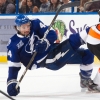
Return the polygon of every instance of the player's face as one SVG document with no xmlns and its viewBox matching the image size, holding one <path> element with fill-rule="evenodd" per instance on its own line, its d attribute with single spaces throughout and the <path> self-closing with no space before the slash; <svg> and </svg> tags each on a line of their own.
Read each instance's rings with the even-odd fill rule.
<svg viewBox="0 0 100 100">
<path fill-rule="evenodd" d="M 25 36 L 29 35 L 30 31 L 30 22 L 25 24 L 24 24 L 20 26 L 20 30 L 21 34 Z"/>
</svg>

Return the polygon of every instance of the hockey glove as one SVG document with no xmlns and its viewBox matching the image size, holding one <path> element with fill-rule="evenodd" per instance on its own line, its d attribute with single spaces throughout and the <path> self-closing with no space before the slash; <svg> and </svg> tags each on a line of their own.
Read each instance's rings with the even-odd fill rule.
<svg viewBox="0 0 100 100">
<path fill-rule="evenodd" d="M 17 90 L 16 87 L 17 81 L 14 79 L 11 80 L 10 79 L 7 83 L 7 91 L 10 96 L 15 96 L 19 94 L 20 92 L 20 88 L 19 86 Z"/>
<path fill-rule="evenodd" d="M 46 51 L 50 45 L 48 40 L 46 39 L 42 39 L 44 40 L 38 40 L 35 45 L 35 49 L 37 52 L 38 53 L 42 53 Z"/>
</svg>

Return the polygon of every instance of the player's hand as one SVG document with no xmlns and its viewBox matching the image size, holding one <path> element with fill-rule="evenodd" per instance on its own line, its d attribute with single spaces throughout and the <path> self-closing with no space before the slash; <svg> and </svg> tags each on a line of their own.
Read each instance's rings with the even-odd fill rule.
<svg viewBox="0 0 100 100">
<path fill-rule="evenodd" d="M 14 79 L 10 80 L 7 82 L 7 91 L 10 96 L 17 96 L 20 92 L 20 88 L 19 86 L 17 90 L 16 87 L 17 81 Z"/>
<path fill-rule="evenodd" d="M 50 45 L 48 40 L 46 39 L 42 39 L 44 40 L 38 40 L 35 45 L 35 49 L 37 52 L 38 53 L 42 53 L 46 51 Z"/>
<path fill-rule="evenodd" d="M 61 33 L 60 33 L 58 28 L 56 28 L 55 31 L 57 35 L 58 39 L 57 38 L 56 43 L 60 43 L 61 42 L 63 37 L 62 37 Z"/>
</svg>

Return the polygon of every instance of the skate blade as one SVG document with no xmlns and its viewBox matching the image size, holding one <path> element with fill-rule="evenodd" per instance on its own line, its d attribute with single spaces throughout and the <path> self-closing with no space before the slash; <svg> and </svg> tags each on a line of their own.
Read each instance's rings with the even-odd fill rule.
<svg viewBox="0 0 100 100">
<path fill-rule="evenodd" d="M 100 93 L 100 91 L 98 90 L 86 90 L 86 93 Z"/>
</svg>

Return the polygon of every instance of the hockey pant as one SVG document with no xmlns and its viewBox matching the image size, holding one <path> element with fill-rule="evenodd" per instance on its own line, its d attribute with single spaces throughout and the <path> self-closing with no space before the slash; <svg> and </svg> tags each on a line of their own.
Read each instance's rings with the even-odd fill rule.
<svg viewBox="0 0 100 100">
<path fill-rule="evenodd" d="M 93 45 L 88 43 L 87 44 L 87 45 L 90 51 L 100 60 L 100 44 Z"/>
<path fill-rule="evenodd" d="M 56 46 L 58 47 L 56 47 L 50 51 L 48 55 L 45 60 L 42 61 L 39 65 L 39 66 L 48 68 L 49 69 L 53 70 L 57 70 L 63 67 L 64 65 L 69 64 L 83 64 L 85 65 L 93 63 L 93 56 L 91 52 L 87 49 L 86 50 L 84 49 L 78 48 L 80 49 L 74 50 L 73 49 L 68 40 L 66 40 L 64 41 L 58 45 Z"/>
</svg>

